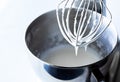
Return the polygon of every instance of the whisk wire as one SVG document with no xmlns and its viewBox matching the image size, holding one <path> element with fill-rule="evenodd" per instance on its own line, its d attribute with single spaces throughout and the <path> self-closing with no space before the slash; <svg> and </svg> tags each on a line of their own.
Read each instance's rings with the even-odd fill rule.
<svg viewBox="0 0 120 82">
<path fill-rule="evenodd" d="M 102 4 L 102 5 L 106 7 L 110 15 L 110 19 L 109 23 L 105 26 L 104 27 L 102 30 L 102 31 L 99 32 L 93 39 L 93 41 L 90 41 L 90 43 L 94 41 L 99 38 L 101 34 L 105 31 L 112 21 L 112 15 L 108 8 L 107 7 L 102 0 L 100 0 Z M 103 12 L 102 11 L 102 13 L 103 13 Z M 102 18 L 102 20 L 103 20 L 103 19 Z"/>
<path fill-rule="evenodd" d="M 87 41 L 86 39 L 89 39 L 89 42 L 91 39 L 91 42 L 94 38 L 95 35 L 96 37 L 96 33 L 98 33 L 100 27 L 103 21 L 102 22 L 103 18 L 103 12 L 101 11 L 101 13 L 100 18 L 98 18 L 94 20 L 92 20 L 96 22 L 95 20 L 99 20 L 99 22 L 95 24 L 96 23 L 94 23 L 92 28 L 88 35 L 85 37 L 83 38 Z M 103 8 L 103 5 L 101 4 L 102 2 L 101 0 L 100 4 L 101 10 Z M 97 14 L 98 14 L 96 11 L 96 16 L 97 18 Z M 97 8 L 97 7 L 96 6 L 96 8 Z M 97 25 L 96 26 L 96 24 L 97 24 Z"/>
<path fill-rule="evenodd" d="M 87 12 L 90 4 L 90 1 L 88 2 L 87 9 L 85 9 L 85 13 L 83 18 L 83 20 L 80 27 L 77 28 L 80 28 L 80 30 L 78 30 L 78 34 L 77 34 L 78 37 L 77 40 L 77 41 L 80 35 L 80 39 L 81 39 L 83 34 L 80 33 L 83 33 L 84 30 L 83 30 L 83 28 L 85 25 L 84 25 L 87 17 Z M 86 29 L 84 28 L 84 29 Z M 89 21 L 89 20 L 88 20 Z"/>
<path fill-rule="evenodd" d="M 92 8 L 92 10 L 89 17 L 88 18 L 86 25 L 81 35 L 82 38 L 85 33 L 90 22 L 91 18 L 93 14 L 93 10 L 95 5 L 93 5 Z M 92 3 L 95 4 L 95 2 Z"/>
<path fill-rule="evenodd" d="M 59 12 L 60 8 L 60 5 L 66 1 L 66 0 L 64 0 L 60 2 L 57 7 L 56 11 L 57 19 L 59 27 L 60 30 L 64 38 L 72 45 L 73 45 L 69 38 L 68 39 L 67 34 L 64 23 L 63 22 L 63 17 L 64 19 L 63 15 L 64 16 L 63 12 L 65 11 L 63 9 L 62 11 L 62 16 L 60 16 L 61 13 Z M 68 0 L 67 0 L 66 4 L 68 3 Z M 62 20 L 59 19 L 62 17 Z M 65 9 L 65 8 L 66 7 L 62 8 Z"/>
<path fill-rule="evenodd" d="M 76 30 L 77 27 L 76 26 L 78 21 L 77 20 L 80 9 L 84 1 L 85 0 L 82 0 L 78 7 L 74 20 L 74 34 L 76 37 L 77 33 L 77 28 Z M 85 6 L 85 5 L 84 4 L 84 6 Z"/>
<path fill-rule="evenodd" d="M 81 13 L 78 26 L 77 31 L 76 35 L 77 33 L 76 38 L 76 46 L 78 42 L 78 37 L 80 37 L 79 33 L 80 34 L 82 30 L 83 29 L 79 27 L 81 26 L 83 19 L 85 10 L 86 2 L 85 2 L 83 7 L 83 11 Z"/>
<path fill-rule="evenodd" d="M 70 18 L 69 18 L 72 7 L 75 1 L 76 0 L 73 0 L 71 4 L 70 8 L 68 8 L 68 11 L 66 19 L 66 27 L 68 31 L 69 34 L 70 32 L 70 36 L 74 39 L 75 39 L 75 37 L 72 33 L 70 29 L 69 22 Z"/>
<path fill-rule="evenodd" d="M 101 29 L 103 30 L 98 33 L 97 32 L 96 30 L 94 35 L 97 33 L 97 35 L 93 38 L 92 39 L 92 40 L 84 44 L 85 45 L 89 44 L 93 42 L 100 37 L 101 34 L 105 31 L 112 21 L 112 15 L 110 11 L 107 7 L 102 0 L 99 1 L 101 1 L 100 5 L 102 2 L 102 5 L 106 7 L 110 15 L 110 19 L 108 20 L 110 20 L 106 26 L 104 26 L 104 29 Z M 102 14 L 103 12 L 101 10 L 101 15 L 100 22 L 104 22 L 102 21 L 103 19 Z M 99 24 L 98 23 L 99 29 L 101 24 L 100 23 Z M 96 11 L 96 13 L 97 13 L 97 12 Z"/>
</svg>

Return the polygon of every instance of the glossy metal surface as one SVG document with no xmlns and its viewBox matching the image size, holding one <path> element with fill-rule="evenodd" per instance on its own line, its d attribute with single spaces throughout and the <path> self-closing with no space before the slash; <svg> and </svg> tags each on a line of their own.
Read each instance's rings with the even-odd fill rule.
<svg viewBox="0 0 120 82">
<path fill-rule="evenodd" d="M 90 1 L 90 4 L 89 9 L 92 10 L 93 2 L 95 1 L 96 2 L 97 10 L 98 13 L 102 13 L 102 15 L 106 16 L 106 12 L 108 12 L 105 6 L 103 5 L 104 4 L 106 5 L 106 0 L 87 0 L 88 1 Z M 82 0 L 76 0 L 76 4 L 75 2 L 74 7 L 77 7 Z M 103 4 L 101 4 L 100 2 L 102 1 L 103 3 Z M 86 1 L 86 0 L 83 0 L 85 1 Z M 82 7 L 83 9 L 83 6 Z M 101 6 L 102 6 L 102 7 L 101 8 Z M 95 8 L 94 9 L 95 11 Z"/>
<path fill-rule="evenodd" d="M 30 59 L 35 70 L 38 75 L 43 81 L 44 82 L 65 82 L 63 81 L 70 82 L 97 82 L 97 80 L 100 82 L 101 82 L 104 80 L 106 82 L 110 82 L 110 78 L 112 79 L 114 76 L 111 75 L 115 74 L 111 72 L 112 68 L 115 67 L 113 63 L 113 60 L 118 60 L 119 58 L 119 54 L 115 51 L 118 50 L 116 46 L 117 44 L 117 35 L 113 25 L 111 24 L 101 36 L 98 40 L 91 44 L 91 46 L 94 45 L 99 51 L 103 53 L 103 59 L 92 64 L 84 66 L 72 67 L 65 67 L 57 66 L 47 63 L 39 58 L 37 57 L 38 53 L 42 53 L 41 54 L 52 47 L 58 46 L 62 44 L 68 44 L 61 34 L 59 30 L 56 18 L 55 10 L 52 11 L 47 13 L 46 13 L 37 18 L 36 20 L 31 23 L 26 32 L 26 35 L 25 40 L 28 48 L 33 54 L 34 55 L 29 55 L 30 57 Z M 104 21 L 104 25 L 106 21 Z M 116 67 L 117 69 L 117 66 Z"/>
</svg>

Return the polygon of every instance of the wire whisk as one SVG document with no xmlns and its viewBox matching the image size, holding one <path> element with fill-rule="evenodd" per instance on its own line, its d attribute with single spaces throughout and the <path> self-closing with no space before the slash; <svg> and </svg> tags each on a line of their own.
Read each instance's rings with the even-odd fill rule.
<svg viewBox="0 0 120 82">
<path fill-rule="evenodd" d="M 110 24 L 112 20 L 112 15 L 110 11 L 102 0 L 64 0 L 60 2 L 57 7 L 56 12 L 58 24 L 61 32 L 63 36 L 71 45 L 75 47 L 76 53 L 77 55 L 77 51 L 79 47 L 83 47 L 84 45 L 84 47 L 93 42 L 100 37 L 100 36 Z M 107 21 L 108 21 L 107 24 L 103 25 L 104 22 L 103 21 L 105 16 L 102 14 L 106 13 L 103 11 L 104 9 L 109 12 L 108 13 L 109 17 Z M 76 5 L 77 3 L 77 7 Z"/>
</svg>

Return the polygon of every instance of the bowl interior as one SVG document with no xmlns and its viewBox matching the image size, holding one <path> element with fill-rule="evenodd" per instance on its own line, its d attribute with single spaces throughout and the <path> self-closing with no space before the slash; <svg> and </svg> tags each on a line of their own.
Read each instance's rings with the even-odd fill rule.
<svg viewBox="0 0 120 82">
<path fill-rule="evenodd" d="M 31 23 L 26 32 L 26 34 L 25 38 L 26 44 L 28 48 L 33 54 L 34 55 L 42 61 L 49 63 L 50 63 L 43 59 L 44 55 L 44 53 L 50 50 L 51 49 L 58 47 L 62 45 L 71 47 L 72 49 L 72 46 L 65 40 L 60 31 L 58 25 L 56 15 L 56 11 L 54 10 L 49 12 L 48 12 L 40 16 Z M 99 53 L 99 55 L 100 59 L 96 61 L 92 62 L 94 63 L 99 61 L 103 59 L 109 55 L 112 51 L 116 45 L 117 41 L 117 35 L 114 27 L 111 23 L 110 25 L 101 35 L 98 39 L 89 45 L 89 49 L 90 48 L 94 50 L 98 53 Z M 103 25 L 102 25 L 103 27 L 106 26 L 107 22 L 108 22 L 106 17 L 103 17 Z M 57 66 L 61 66 L 59 65 L 57 64 Z M 97 15 L 100 16 L 100 14 Z M 73 55 L 75 55 L 74 53 Z M 52 62 L 51 64 L 53 64 Z M 65 65 L 64 67 L 66 67 Z"/>
</svg>

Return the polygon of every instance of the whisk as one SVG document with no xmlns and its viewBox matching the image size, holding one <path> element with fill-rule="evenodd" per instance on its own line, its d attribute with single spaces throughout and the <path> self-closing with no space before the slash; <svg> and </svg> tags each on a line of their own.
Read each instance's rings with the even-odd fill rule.
<svg viewBox="0 0 120 82">
<path fill-rule="evenodd" d="M 61 32 L 63 36 L 69 43 L 75 47 L 76 53 L 77 55 L 77 52 L 78 48 L 84 46 L 84 47 L 93 42 L 100 37 L 100 36 L 110 24 L 112 20 L 112 15 L 107 7 L 102 0 L 64 0 L 60 2 L 57 7 L 56 12 L 58 24 Z M 106 20 L 108 21 L 106 25 L 107 26 L 103 25 L 104 21 L 103 23 L 104 18 L 103 14 L 105 13 L 103 11 L 104 7 L 106 11 L 108 11 L 109 16 L 110 14 L 110 19 Z M 77 6 L 75 5 L 77 2 Z M 97 12 L 101 11 L 100 12 L 100 13 Z"/>
</svg>

